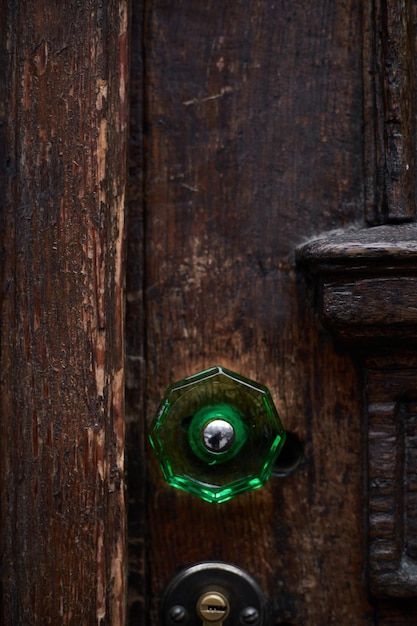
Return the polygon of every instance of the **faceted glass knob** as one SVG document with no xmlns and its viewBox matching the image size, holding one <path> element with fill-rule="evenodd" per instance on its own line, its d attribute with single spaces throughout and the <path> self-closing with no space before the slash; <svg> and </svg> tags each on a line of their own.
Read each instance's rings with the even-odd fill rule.
<svg viewBox="0 0 417 626">
<path fill-rule="evenodd" d="M 151 427 L 149 438 L 158 460 L 165 480 L 172 486 L 196 495 L 209 502 L 224 502 L 243 492 L 262 487 L 268 480 L 285 439 L 285 432 L 268 389 L 262 385 L 221 367 L 217 366 L 191 376 L 169 386 L 165 393 Z"/>
</svg>

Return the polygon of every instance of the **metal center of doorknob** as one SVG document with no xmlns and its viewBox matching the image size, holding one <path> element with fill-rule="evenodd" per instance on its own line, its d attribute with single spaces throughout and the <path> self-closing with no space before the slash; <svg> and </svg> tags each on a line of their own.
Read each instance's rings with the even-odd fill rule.
<svg viewBox="0 0 417 626">
<path fill-rule="evenodd" d="M 214 419 L 205 424 L 202 430 L 202 440 L 205 447 L 209 452 L 216 453 L 227 452 L 233 444 L 235 440 L 235 430 L 230 422 L 219 418 L 218 419 Z"/>
</svg>

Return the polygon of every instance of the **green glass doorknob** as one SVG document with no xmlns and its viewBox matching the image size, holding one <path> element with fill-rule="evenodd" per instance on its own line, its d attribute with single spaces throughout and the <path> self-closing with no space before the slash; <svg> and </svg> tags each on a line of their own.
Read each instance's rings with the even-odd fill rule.
<svg viewBox="0 0 417 626">
<path fill-rule="evenodd" d="M 165 480 L 172 486 L 196 495 L 209 502 L 224 502 L 243 492 L 262 487 L 268 480 L 285 439 L 285 433 L 270 393 L 266 387 L 222 367 L 217 366 L 188 377 L 169 386 L 165 393 L 151 427 L 149 438 L 158 460 Z"/>
</svg>

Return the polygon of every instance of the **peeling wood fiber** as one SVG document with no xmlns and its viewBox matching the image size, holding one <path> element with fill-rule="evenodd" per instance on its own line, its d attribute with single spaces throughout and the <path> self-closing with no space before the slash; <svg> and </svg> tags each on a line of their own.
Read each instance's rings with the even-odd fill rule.
<svg viewBox="0 0 417 626">
<path fill-rule="evenodd" d="M 123 393 L 123 313 L 122 268 L 126 166 L 128 3 L 122 0 L 57 3 L 31 0 L 24 2 L 1 1 L 2 84 L 0 93 L 2 124 L 1 233 L 2 289 L 0 462 L 2 493 L 1 539 L 3 591 L 2 624 L 75 624 L 124 625 L 125 567 L 124 442 Z"/>
</svg>

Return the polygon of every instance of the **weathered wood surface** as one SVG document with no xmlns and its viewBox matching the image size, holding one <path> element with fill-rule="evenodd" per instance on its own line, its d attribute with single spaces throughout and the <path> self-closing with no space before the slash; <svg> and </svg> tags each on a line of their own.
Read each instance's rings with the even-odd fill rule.
<svg viewBox="0 0 417 626">
<path fill-rule="evenodd" d="M 145 366 L 144 339 L 146 335 L 146 324 L 143 299 L 144 287 L 144 245 L 144 195 L 143 191 L 144 145 L 143 138 L 144 106 L 143 41 L 144 3 L 138 0 L 132 4 L 132 18 L 130 56 L 131 60 L 130 137 L 128 149 L 129 160 L 126 229 L 126 353 L 125 357 L 126 373 L 126 395 L 125 400 L 128 509 L 128 623 L 133 626 L 148 625 L 146 610 L 146 550 L 147 546 L 146 515 L 146 480 L 147 452 L 144 447 L 146 432 L 144 425 L 145 381 Z"/>
<path fill-rule="evenodd" d="M 3 138 L 1 171 L 7 175 L 2 179 L 1 250 L 2 261 L 1 406 L 1 486 L 2 624 L 124 625 L 125 551 L 123 369 L 123 269 L 122 265 L 124 194 L 126 173 L 128 5 L 124 0 L 55 3 L 39 0 L 1 2 L 2 56 L 2 110 Z"/>
<path fill-rule="evenodd" d="M 351 228 L 334 233 L 324 233 L 320 236 L 300 246 L 297 252 L 298 261 L 307 263 L 312 269 L 324 272 L 327 266 L 334 272 L 340 267 L 341 271 L 345 271 L 347 265 L 351 264 L 351 270 L 359 264 L 362 259 L 364 269 L 376 264 L 380 265 L 397 266 L 409 262 L 410 266 L 415 267 L 417 260 L 417 228 L 415 223 L 399 225 L 387 225 L 371 228 Z"/>
<path fill-rule="evenodd" d="M 327 236 L 301 246 L 297 252 L 300 264 L 308 267 L 315 277 L 317 310 L 326 326 L 353 351 L 362 355 L 364 370 L 363 392 L 364 402 L 364 422 L 367 433 L 367 505 L 369 550 L 367 571 L 372 594 L 378 597 L 417 598 L 417 567 L 415 545 L 417 529 L 415 473 L 416 437 L 416 384 L 417 380 L 416 351 L 417 265 L 416 224 L 377 227 Z M 378 624 L 410 623 L 402 615 L 417 621 L 417 605 L 414 601 L 414 610 L 412 604 L 390 608 L 384 604 L 383 617 L 378 617 Z"/>
<path fill-rule="evenodd" d="M 326 230 L 343 227 L 362 218 L 362 126 L 361 3 L 354 0 L 342 3 L 258 3 L 243 1 L 219 4 L 189 1 L 178 3 L 157 1 L 148 4 L 145 33 L 146 153 L 146 312 L 147 416 L 150 421 L 167 384 L 212 364 L 222 364 L 270 386 L 286 428 L 297 433 L 304 445 L 305 461 L 297 472 L 285 480 L 272 479 L 266 488 L 216 507 L 165 486 L 149 450 L 148 496 L 150 617 L 142 621 L 156 626 L 158 602 L 164 587 L 181 566 L 206 559 L 223 559 L 241 566 L 258 578 L 272 605 L 276 623 L 298 625 L 375 624 L 364 581 L 363 454 L 359 383 L 352 360 L 336 352 L 329 336 L 317 328 L 307 293 L 295 270 L 294 248 L 301 242 Z"/>
<path fill-rule="evenodd" d="M 412 220 L 416 218 L 415 195 L 415 43 L 415 8 L 412 0 L 367 0 L 364 4 L 364 70 L 365 192 L 365 215 L 368 223 L 372 225 L 391 222 L 396 223 Z"/>
<path fill-rule="evenodd" d="M 417 300 L 417 249 L 415 224 L 395 225 L 329 234 L 301 246 L 298 251 L 298 260 L 315 274 L 317 309 L 325 325 L 352 350 L 360 352 L 364 361 L 364 412 L 368 444 L 368 463 L 367 472 L 369 559 L 368 572 L 371 591 L 376 597 L 417 598 L 417 568 L 414 538 L 417 532 L 415 472 L 416 436 L 415 415 Z M 412 3 L 407 0 L 381 2 L 372 0 L 364 5 L 365 187 L 365 217 L 369 224 L 396 223 L 415 219 L 415 125 L 413 113 L 415 102 L 415 37 L 414 33 L 415 19 Z M 378 607 L 377 624 L 398 624 L 415 622 L 417 618 L 416 604 L 391 606 L 387 603 Z"/>
<path fill-rule="evenodd" d="M 394 363 L 392 357 L 369 364 L 366 371 L 366 387 L 368 433 L 369 519 L 369 573 L 372 592 L 376 595 L 397 598 L 417 598 L 417 558 L 416 545 L 417 523 L 416 494 L 416 446 L 417 430 L 416 426 L 417 368 L 410 358 Z M 417 605 L 415 604 L 415 619 L 417 619 Z"/>
<path fill-rule="evenodd" d="M 297 257 L 300 265 L 316 276 L 316 304 L 324 324 L 343 340 L 348 341 L 363 352 L 388 349 L 386 340 L 390 340 L 390 350 L 397 352 L 401 347 L 409 349 L 416 345 L 417 333 L 416 297 L 417 291 L 417 229 L 415 223 L 400 225 L 383 226 L 353 230 L 321 237 L 299 247 Z"/>
</svg>

